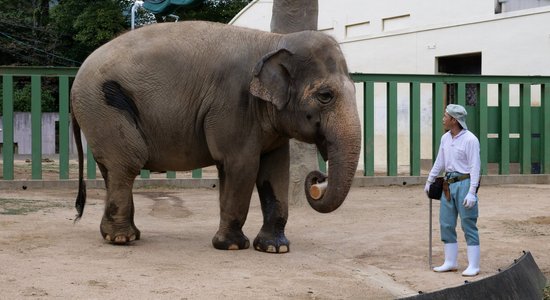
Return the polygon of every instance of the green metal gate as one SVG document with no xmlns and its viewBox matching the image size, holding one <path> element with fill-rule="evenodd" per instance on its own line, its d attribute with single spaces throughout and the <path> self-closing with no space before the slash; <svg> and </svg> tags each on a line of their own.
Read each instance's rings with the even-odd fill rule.
<svg viewBox="0 0 550 300">
<path fill-rule="evenodd" d="M 396 176 L 398 163 L 398 133 L 397 124 L 399 91 L 398 84 L 408 84 L 410 140 L 409 146 L 410 160 L 410 176 L 419 176 L 421 172 L 421 122 L 420 118 L 421 106 L 421 86 L 431 85 L 432 119 L 439 119 L 442 115 L 447 98 L 446 91 L 451 84 L 456 86 L 456 102 L 466 106 L 469 114 L 468 127 L 480 138 L 482 170 L 486 175 L 489 163 L 498 163 L 498 174 L 510 174 L 510 164 L 519 163 L 521 174 L 541 173 L 550 174 L 550 76 L 492 76 L 381 74 L 351 74 L 353 80 L 362 85 L 364 94 L 363 105 L 364 135 L 363 140 L 364 176 L 374 176 L 375 151 L 374 146 L 374 123 L 377 119 L 374 108 L 375 95 L 374 84 L 384 84 L 386 88 L 385 102 L 387 125 L 386 139 L 387 157 L 387 176 Z M 76 74 L 78 68 L 12 67 L 0 67 L 0 74 L 2 79 L 3 125 L 2 170 L 3 180 L 14 180 L 14 135 L 13 120 L 14 82 L 20 77 L 31 78 L 32 149 L 31 159 L 32 179 L 38 180 L 42 179 L 42 161 L 41 102 L 42 80 L 47 77 L 58 78 L 59 88 L 59 180 L 69 179 L 69 144 L 71 140 L 69 126 L 69 105 L 70 83 Z M 436 156 L 443 129 L 441 122 L 432 122 L 432 160 Z M 475 84 L 477 88 L 477 106 L 466 105 L 466 88 L 467 84 Z M 510 106 L 510 86 L 519 86 L 520 93 L 519 106 Z M 488 88 L 498 87 L 498 106 L 488 106 Z M 90 154 L 87 158 L 87 178 L 92 179 L 96 178 L 96 164 Z M 540 94 L 540 105 L 532 105 L 532 90 Z M 202 177 L 201 170 L 193 170 L 193 179 Z M 142 170 L 141 178 L 149 178 L 150 174 L 147 170 Z M 167 172 L 167 178 L 176 178 L 176 172 Z"/>
</svg>

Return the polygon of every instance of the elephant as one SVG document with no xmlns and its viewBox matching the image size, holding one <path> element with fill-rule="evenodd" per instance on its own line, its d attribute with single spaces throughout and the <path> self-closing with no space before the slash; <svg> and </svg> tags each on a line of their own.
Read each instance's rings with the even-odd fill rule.
<svg viewBox="0 0 550 300">
<path fill-rule="evenodd" d="M 319 200 L 306 195 L 311 206 L 320 213 L 330 213 L 342 204 L 350 189 L 357 166 L 361 145 L 360 123 L 355 100 L 355 87 L 349 75 L 345 59 L 337 42 L 327 35 L 314 31 L 280 34 L 203 21 L 185 21 L 150 25 L 124 33 L 95 50 L 83 63 L 75 77 L 71 91 L 71 112 L 79 163 L 79 187 L 75 205 L 77 212 L 76 221 L 82 217 L 86 199 L 86 188 L 83 176 L 83 153 L 80 131 L 84 134 L 104 180 L 106 189 L 105 210 L 99 227 L 103 238 L 113 244 L 127 244 L 140 238 L 140 232 L 134 223 L 133 184 L 141 169 L 157 172 L 190 170 L 215 165 L 218 171 L 219 187 L 220 225 L 212 240 L 213 248 L 225 250 L 247 249 L 251 244 L 241 229 L 246 221 L 254 186 L 258 192 L 264 222 L 253 243 L 254 250 L 272 253 L 289 252 L 289 242 L 284 232 L 288 217 L 289 140 L 293 138 L 304 142 L 316 144 L 322 156 L 329 163 L 328 175 L 315 170 L 307 176 L 306 188 L 318 182 L 328 182 L 326 192 Z"/>
</svg>

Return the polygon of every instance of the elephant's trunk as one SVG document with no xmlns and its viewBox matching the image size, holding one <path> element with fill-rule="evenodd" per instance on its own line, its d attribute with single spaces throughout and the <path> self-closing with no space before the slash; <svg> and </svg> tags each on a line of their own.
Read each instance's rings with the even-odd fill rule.
<svg viewBox="0 0 550 300">
<path fill-rule="evenodd" d="M 325 141 L 317 143 L 321 153 L 325 152 L 327 156 L 329 165 L 328 170 L 328 177 L 320 171 L 313 171 L 306 177 L 305 186 L 306 197 L 310 205 L 317 211 L 323 213 L 329 213 L 337 209 L 344 201 L 349 191 L 354 178 L 359 158 L 361 138 L 360 123 L 357 114 L 352 112 L 346 116 L 345 124 L 339 126 L 332 132 L 328 132 Z M 328 181 L 325 189 L 323 185 L 324 192 L 312 196 L 311 191 L 312 185 Z"/>
</svg>

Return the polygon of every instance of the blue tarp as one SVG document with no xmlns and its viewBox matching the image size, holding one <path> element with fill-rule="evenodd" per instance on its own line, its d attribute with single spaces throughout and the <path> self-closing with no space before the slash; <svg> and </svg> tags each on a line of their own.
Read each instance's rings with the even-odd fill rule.
<svg viewBox="0 0 550 300">
<path fill-rule="evenodd" d="M 193 7 L 203 2 L 200 0 L 144 0 L 143 8 L 148 10 L 155 14 L 167 15 L 173 11 L 178 8 L 188 8 Z"/>
</svg>

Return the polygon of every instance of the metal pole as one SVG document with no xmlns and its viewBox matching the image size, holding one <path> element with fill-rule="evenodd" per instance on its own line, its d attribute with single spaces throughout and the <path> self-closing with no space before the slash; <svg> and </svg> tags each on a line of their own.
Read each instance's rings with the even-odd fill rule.
<svg viewBox="0 0 550 300">
<path fill-rule="evenodd" d="M 430 197 L 429 202 L 429 268 L 432 269 L 432 200 Z"/>
</svg>

